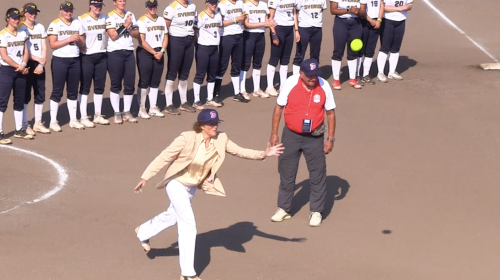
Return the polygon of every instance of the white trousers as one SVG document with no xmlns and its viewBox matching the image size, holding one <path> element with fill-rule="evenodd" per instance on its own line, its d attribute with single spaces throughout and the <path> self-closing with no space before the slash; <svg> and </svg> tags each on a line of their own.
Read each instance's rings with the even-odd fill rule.
<svg viewBox="0 0 500 280">
<path fill-rule="evenodd" d="M 191 201 L 196 191 L 197 187 L 187 187 L 174 179 L 167 183 L 166 190 L 168 196 L 171 203 L 167 210 L 149 220 L 140 226 L 137 235 L 139 240 L 143 241 L 147 240 L 177 223 L 178 231 L 179 259 L 182 276 L 197 276 L 194 267 L 194 259 L 196 238 L 197 232 L 195 218 L 191 205 Z"/>
</svg>

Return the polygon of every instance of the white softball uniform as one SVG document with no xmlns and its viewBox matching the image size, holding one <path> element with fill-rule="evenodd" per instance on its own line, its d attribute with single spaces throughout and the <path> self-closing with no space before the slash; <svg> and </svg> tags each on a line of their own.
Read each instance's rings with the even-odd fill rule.
<svg viewBox="0 0 500 280">
<path fill-rule="evenodd" d="M 126 32 L 114 41 L 108 35 L 107 46 L 107 51 L 110 52 L 118 50 L 133 50 L 134 48 L 133 38 L 131 36 L 128 32 Z M 114 10 L 109 13 L 106 19 L 106 29 L 117 29 L 121 27 L 125 22 L 130 13 L 131 17 L 132 27 L 136 27 L 137 25 L 135 17 L 133 13 L 129 11 L 125 11 L 125 13 L 123 16 L 119 14 Z"/>
<path fill-rule="evenodd" d="M 233 2 L 232 0 L 222 0 L 218 5 L 218 9 L 220 13 L 224 18 L 224 20 L 232 20 L 240 16 L 243 12 L 243 0 L 237 0 Z M 238 22 L 238 23 L 227 26 L 222 28 L 221 35 L 222 36 L 242 34 L 243 30 L 243 26 L 242 22 Z"/>
<path fill-rule="evenodd" d="M 99 14 L 98 18 L 94 18 L 90 13 L 86 13 L 78 17 L 78 19 L 82 24 L 85 34 L 85 38 L 87 51 L 82 52 L 87 55 L 106 52 L 106 16 Z"/>
<path fill-rule="evenodd" d="M 198 15 L 197 26 L 195 27 L 199 30 L 197 40 L 198 44 L 208 46 L 218 46 L 220 42 L 220 29 L 222 25 L 222 17 L 220 13 L 216 12 L 213 17 L 212 17 L 204 11 Z"/>
<path fill-rule="evenodd" d="M 194 36 L 194 29 L 196 19 L 198 14 L 196 10 L 196 5 L 190 1 L 185 5 L 177 1 L 175 1 L 165 8 L 163 15 L 164 18 L 171 21 L 169 29 L 169 32 L 171 36 L 179 37 Z"/>
<path fill-rule="evenodd" d="M 367 4 L 367 0 L 331 0 L 329 1 L 338 3 L 338 9 L 345 10 L 346 10 L 352 7 L 356 7 L 359 9 L 361 6 L 361 4 Z M 338 15 L 339 18 L 345 18 L 358 17 L 357 15 L 350 13 L 346 14 Z"/>
<path fill-rule="evenodd" d="M 293 26 L 294 24 L 294 9 L 296 5 L 296 1 L 294 0 L 269 0 L 268 4 L 268 8 L 271 8 L 275 10 L 274 20 L 278 26 Z"/>
<path fill-rule="evenodd" d="M 390 20 L 397 21 L 401 21 L 406 20 L 408 12 L 409 11 L 404 11 L 402 12 L 385 12 L 383 17 Z M 409 4 L 413 4 L 413 0 L 383 0 L 386 6 L 400 7 Z"/>
<path fill-rule="evenodd" d="M 65 40 L 75 34 L 80 35 L 84 35 L 84 30 L 82 25 L 79 20 L 72 20 L 71 23 L 67 23 L 64 19 L 58 18 L 51 23 L 48 28 L 47 34 L 57 36 L 57 41 Z M 53 50 L 52 55 L 57 57 L 64 58 L 79 57 L 80 53 L 79 48 L 75 42 L 72 42 L 57 49 Z"/>
<path fill-rule="evenodd" d="M 257 4 L 253 1 L 252 0 L 248 0 L 244 2 L 244 9 L 243 7 L 244 12 L 248 14 L 248 17 L 249 23 L 254 23 L 265 22 L 269 13 L 269 11 L 268 6 L 266 2 L 259 1 Z M 260 27 L 256 28 L 250 29 L 245 29 L 245 31 L 253 33 L 265 33 L 266 28 L 264 27 Z"/>
<path fill-rule="evenodd" d="M 323 12 L 327 7 L 326 0 L 303 0 L 297 2 L 296 8 L 298 11 L 298 19 L 299 27 L 305 27 L 303 28 L 312 27 L 322 27 L 323 21 Z"/>
<path fill-rule="evenodd" d="M 31 55 L 38 57 L 42 57 L 42 41 L 47 39 L 47 35 L 46 31 L 43 25 L 35 21 L 34 26 L 30 27 L 24 23 L 20 26 L 20 30 L 25 31 L 28 37 L 28 47 Z"/>
<path fill-rule="evenodd" d="M 139 29 L 139 33 L 145 35 L 145 40 L 151 48 L 161 48 L 164 38 L 168 32 L 166 24 L 165 19 L 161 17 L 157 17 L 156 19 L 152 18 L 148 13 L 137 20 L 137 25 Z M 142 46 L 140 43 L 139 45 L 141 48 Z"/>
<path fill-rule="evenodd" d="M 25 31 L 19 30 L 14 34 L 9 31 L 5 28 L 0 31 L 0 48 L 6 48 L 7 54 L 15 63 L 19 64 L 23 62 L 24 48 L 26 42 L 28 37 Z M 3 61 L 0 55 L 0 64 L 5 66 L 9 66 L 9 64 Z"/>
</svg>

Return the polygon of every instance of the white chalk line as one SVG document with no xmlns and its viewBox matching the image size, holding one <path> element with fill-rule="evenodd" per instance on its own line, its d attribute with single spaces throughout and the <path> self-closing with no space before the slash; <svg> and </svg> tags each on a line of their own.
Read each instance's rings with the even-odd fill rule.
<svg viewBox="0 0 500 280">
<path fill-rule="evenodd" d="M 66 170 L 59 164 L 53 160 L 37 153 L 32 151 L 27 150 L 15 147 L 3 145 L 0 145 L 1 148 L 5 148 L 20 152 L 36 157 L 45 161 L 51 165 L 57 171 L 58 175 L 58 182 L 56 186 L 52 189 L 46 193 L 39 197 L 33 200 L 24 202 L 14 207 L 4 211 L 0 212 L 0 215 L 10 212 L 26 204 L 33 204 L 47 199 L 54 195 L 64 188 L 66 182 L 68 177 Z"/>
<path fill-rule="evenodd" d="M 478 48 L 491 59 L 495 62 L 498 63 L 500 62 L 491 54 L 484 48 L 478 43 L 469 36 L 455 24 L 428 0 L 421 0 L 425 3 L 435 12 L 450 25 L 460 33 L 465 36 L 468 40 Z"/>
</svg>

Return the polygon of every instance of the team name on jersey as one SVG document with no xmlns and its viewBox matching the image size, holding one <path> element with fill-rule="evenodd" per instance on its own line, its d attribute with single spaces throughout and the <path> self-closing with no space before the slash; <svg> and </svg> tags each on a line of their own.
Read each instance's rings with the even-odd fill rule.
<svg viewBox="0 0 500 280">
<path fill-rule="evenodd" d="M 182 13 L 178 13 L 177 16 L 180 17 L 188 17 L 195 16 L 195 13 L 193 12 L 186 12 Z"/>
<path fill-rule="evenodd" d="M 68 35 L 79 34 L 79 31 L 66 30 L 64 31 L 59 31 L 59 36 Z"/>
<path fill-rule="evenodd" d="M 204 27 L 206 29 L 220 27 L 220 24 L 218 23 L 208 23 L 210 24 L 205 24 Z"/>
<path fill-rule="evenodd" d="M 320 4 L 316 4 L 314 5 L 304 5 L 303 8 L 306 9 L 322 9 L 322 5 Z"/>
<path fill-rule="evenodd" d="M 147 27 L 147 30 L 148 32 L 153 31 L 159 31 L 157 30 L 164 31 L 165 29 L 165 27 L 163 26 L 153 26 L 151 27 Z"/>
<path fill-rule="evenodd" d="M 237 9 L 227 10 L 227 14 L 239 13 L 243 13 L 243 9 L 239 8 Z"/>
<path fill-rule="evenodd" d="M 94 26 L 89 26 L 87 27 L 88 31 L 99 30 L 106 29 L 106 25 L 92 25 Z"/>
<path fill-rule="evenodd" d="M 32 35 L 30 35 L 27 37 L 31 40 L 38 39 L 43 39 L 42 36 L 42 34 L 36 34 Z"/>
<path fill-rule="evenodd" d="M 7 46 L 8 48 L 13 47 L 21 46 L 25 44 L 25 41 L 18 41 L 14 42 L 7 42 Z"/>
<path fill-rule="evenodd" d="M 252 14 L 267 14 L 266 10 L 250 10 L 249 13 Z"/>
<path fill-rule="evenodd" d="M 294 8 L 296 6 L 294 5 L 296 4 L 293 3 L 289 4 L 279 5 L 279 8 L 284 9 L 290 8 Z"/>
</svg>

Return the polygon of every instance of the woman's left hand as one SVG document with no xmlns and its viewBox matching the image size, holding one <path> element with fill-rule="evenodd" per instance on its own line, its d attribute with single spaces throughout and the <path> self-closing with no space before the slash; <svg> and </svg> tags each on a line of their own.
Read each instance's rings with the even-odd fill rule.
<svg viewBox="0 0 500 280">
<path fill-rule="evenodd" d="M 282 143 L 276 144 L 278 145 L 273 146 L 272 147 L 270 143 L 268 143 L 267 148 L 264 152 L 265 157 L 278 156 L 283 153 L 284 148 Z"/>
</svg>

